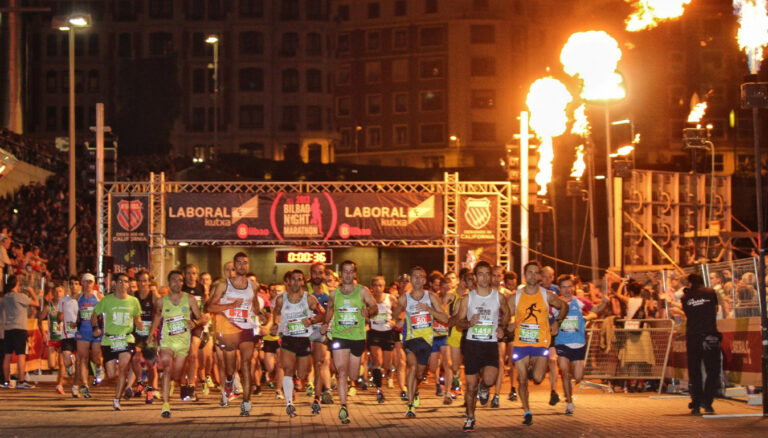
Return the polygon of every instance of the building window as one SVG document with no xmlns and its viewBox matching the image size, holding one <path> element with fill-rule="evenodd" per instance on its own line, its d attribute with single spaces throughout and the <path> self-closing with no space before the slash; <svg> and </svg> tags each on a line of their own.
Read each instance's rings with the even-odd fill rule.
<svg viewBox="0 0 768 438">
<path fill-rule="evenodd" d="M 340 131 L 340 140 L 338 144 L 338 150 L 349 150 L 351 147 L 353 142 L 352 137 L 352 129 L 348 128 L 341 128 Z"/>
<path fill-rule="evenodd" d="M 239 90 L 244 92 L 253 91 L 263 91 L 264 82 L 263 81 L 263 70 L 260 68 L 244 68 L 239 70 Z"/>
<path fill-rule="evenodd" d="M 264 13 L 264 0 L 239 0 L 239 13 L 240 17 L 245 18 L 259 18 L 263 17 Z"/>
<path fill-rule="evenodd" d="M 264 143 L 257 143 L 244 143 L 240 144 L 239 149 L 239 154 L 244 155 L 251 156 L 257 158 L 264 158 Z"/>
<path fill-rule="evenodd" d="M 76 70 L 75 73 L 75 91 L 78 93 L 82 93 L 84 90 L 84 81 L 85 81 L 83 72 L 80 70 Z"/>
<path fill-rule="evenodd" d="M 409 144 L 408 133 L 408 125 L 393 125 L 393 141 L 394 145 L 399 146 L 406 146 Z"/>
<path fill-rule="evenodd" d="M 212 57 L 213 51 L 212 44 L 205 43 L 206 35 L 200 32 L 192 33 L 192 56 L 197 57 Z"/>
<path fill-rule="evenodd" d="M 471 107 L 476 108 L 487 109 L 495 107 L 495 90 L 471 90 Z"/>
<path fill-rule="evenodd" d="M 206 113 L 205 108 L 199 107 L 195 107 L 197 108 L 193 108 L 192 120 L 191 125 L 191 130 L 196 132 L 200 132 L 204 131 L 205 127 L 205 123 Z"/>
<path fill-rule="evenodd" d="M 495 58 L 491 57 L 472 57 L 471 62 L 471 76 L 495 76 Z"/>
<path fill-rule="evenodd" d="M 407 82 L 409 78 L 409 73 L 408 68 L 409 66 L 408 59 L 394 59 L 391 64 L 392 68 L 391 78 L 393 82 Z"/>
<path fill-rule="evenodd" d="M 293 21 L 299 19 L 299 13 L 300 9 L 298 0 L 282 0 L 281 7 L 281 20 L 286 21 Z"/>
<path fill-rule="evenodd" d="M 435 79 L 443 77 L 443 59 L 432 59 L 430 60 L 426 60 L 420 61 L 419 66 L 419 75 L 420 79 Z"/>
<path fill-rule="evenodd" d="M 408 107 L 409 97 L 408 93 L 395 93 L 393 96 L 393 113 L 408 113 Z"/>
<path fill-rule="evenodd" d="M 444 93 L 441 91 L 422 91 L 420 94 L 420 107 L 421 111 L 439 111 L 444 109 Z"/>
<path fill-rule="evenodd" d="M 57 35 L 52 33 L 46 36 L 46 56 L 53 57 L 57 56 Z"/>
<path fill-rule="evenodd" d="M 397 16 L 404 16 L 407 14 L 406 1 L 404 0 L 396 0 L 394 6 L 394 15 Z"/>
<path fill-rule="evenodd" d="M 307 20 L 323 20 L 324 18 L 322 3 L 322 0 L 306 0 L 306 16 Z"/>
<path fill-rule="evenodd" d="M 287 69 L 282 71 L 282 92 L 297 92 L 299 89 L 299 77 L 298 70 L 294 69 Z"/>
<path fill-rule="evenodd" d="M 351 113 L 351 98 L 348 96 L 336 97 L 336 113 L 337 117 L 348 117 Z"/>
<path fill-rule="evenodd" d="M 491 44 L 495 43 L 495 29 L 494 25 L 471 25 L 470 30 L 470 37 L 471 43 L 476 44 Z"/>
<path fill-rule="evenodd" d="M 173 51 L 173 44 L 172 40 L 173 38 L 172 34 L 167 32 L 154 32 L 149 34 L 149 45 L 150 55 L 155 56 L 163 56 L 168 54 Z"/>
<path fill-rule="evenodd" d="M 337 49 L 339 53 L 345 53 L 349 52 L 350 48 L 350 41 L 349 34 L 342 34 L 337 36 Z"/>
<path fill-rule="evenodd" d="M 46 109 L 46 131 L 56 131 L 57 125 L 57 111 L 55 106 L 48 106 Z"/>
<path fill-rule="evenodd" d="M 491 142 L 496 141 L 496 127 L 495 123 L 479 122 L 473 122 L 471 125 L 471 136 L 473 141 L 486 142 Z"/>
<path fill-rule="evenodd" d="M 64 106 L 62 107 L 61 108 L 61 127 L 60 129 L 64 131 L 68 130 L 69 122 L 69 108 L 68 106 Z"/>
<path fill-rule="evenodd" d="M 205 7 L 204 0 L 191 0 L 186 3 L 186 11 L 185 9 L 187 19 L 192 20 L 203 20 L 204 16 Z"/>
<path fill-rule="evenodd" d="M 88 38 L 88 55 L 91 56 L 98 56 L 99 54 L 99 35 L 97 34 L 91 34 Z"/>
<path fill-rule="evenodd" d="M 49 70 L 46 74 L 46 93 L 56 93 L 57 89 L 57 72 L 54 70 Z"/>
<path fill-rule="evenodd" d="M 350 68 L 351 68 L 349 64 L 345 64 L 338 67 L 336 74 L 336 84 L 342 85 L 349 84 L 350 80 Z"/>
<path fill-rule="evenodd" d="M 88 74 L 88 92 L 99 92 L 100 86 L 100 76 L 98 70 L 90 70 Z"/>
<path fill-rule="evenodd" d="M 84 56 L 84 52 L 85 40 L 86 36 L 84 35 L 80 35 L 76 34 L 75 37 L 75 55 L 78 57 Z"/>
<path fill-rule="evenodd" d="M 366 46 L 368 51 L 376 51 L 380 50 L 381 46 L 381 35 L 379 31 L 368 31 L 366 34 Z"/>
<path fill-rule="evenodd" d="M 473 0 L 473 9 L 477 11 L 488 11 L 489 9 L 489 0 Z"/>
<path fill-rule="evenodd" d="M 379 93 L 375 95 L 366 95 L 366 111 L 367 115 L 372 116 L 376 116 L 381 115 L 382 111 L 382 97 Z"/>
<path fill-rule="evenodd" d="M 307 33 L 306 52 L 306 56 L 322 56 L 322 35 L 318 33 Z"/>
<path fill-rule="evenodd" d="M 437 13 L 438 11 L 438 7 L 437 0 L 425 0 L 425 13 Z"/>
<path fill-rule="evenodd" d="M 63 70 L 65 71 L 61 71 L 61 92 L 64 93 L 68 93 L 69 91 L 69 74 L 68 70 Z"/>
<path fill-rule="evenodd" d="M 133 0 L 117 0 L 115 3 L 113 13 L 113 19 L 116 21 L 131 21 L 136 19 L 136 13 Z"/>
<path fill-rule="evenodd" d="M 419 40 L 420 46 L 426 47 L 431 46 L 439 46 L 443 44 L 443 27 L 424 27 L 419 29 Z"/>
<path fill-rule="evenodd" d="M 306 77 L 307 85 L 306 83 L 307 92 L 322 92 L 322 71 L 317 69 L 310 69 L 306 71 Z"/>
<path fill-rule="evenodd" d="M 200 68 L 193 70 L 192 79 L 192 89 L 194 94 L 205 93 L 206 71 L 205 69 Z"/>
<path fill-rule="evenodd" d="M 407 49 L 408 45 L 408 29 L 396 29 L 393 33 L 393 49 Z"/>
<path fill-rule="evenodd" d="M 282 117 L 280 125 L 280 131 L 295 131 L 298 129 L 299 119 L 299 106 L 290 105 L 288 106 L 282 106 Z"/>
<path fill-rule="evenodd" d="M 420 143 L 425 144 L 429 144 L 440 143 L 444 142 L 444 124 L 425 124 L 420 126 Z"/>
<path fill-rule="evenodd" d="M 322 108 L 319 106 L 308 106 L 306 109 L 307 115 L 306 128 L 309 130 L 323 130 L 322 115 Z"/>
<path fill-rule="evenodd" d="M 377 147 L 375 148 L 381 147 L 382 143 L 381 132 L 381 127 L 375 126 L 373 127 L 368 127 L 366 131 L 366 146 L 369 147 Z"/>
<path fill-rule="evenodd" d="M 167 19 L 172 18 L 173 14 L 173 0 L 152 0 L 148 1 L 149 13 L 149 17 L 153 19 Z"/>
<path fill-rule="evenodd" d="M 350 19 L 349 6 L 350 5 L 339 5 L 337 9 L 337 19 L 340 21 L 347 21 Z"/>
<path fill-rule="evenodd" d="M 281 56 L 290 57 L 296 56 L 297 51 L 299 43 L 299 38 L 298 33 L 292 32 L 284 33 L 282 37 L 281 52 Z"/>
<path fill-rule="evenodd" d="M 132 52 L 132 48 L 131 33 L 119 33 L 117 41 L 117 53 L 119 57 L 127 58 L 131 56 Z"/>
<path fill-rule="evenodd" d="M 377 83 L 381 81 L 381 61 L 373 61 L 371 62 L 366 62 L 365 65 L 366 83 Z"/>
<path fill-rule="evenodd" d="M 248 31 L 239 33 L 239 50 L 241 55 L 256 55 L 263 54 L 264 50 L 264 35 L 260 32 Z"/>
<path fill-rule="evenodd" d="M 380 4 L 377 2 L 372 2 L 367 4 L 367 15 L 368 19 L 376 19 L 380 17 Z"/>
<path fill-rule="evenodd" d="M 239 129 L 264 129 L 264 109 L 263 105 L 242 105 L 239 109 Z"/>
</svg>

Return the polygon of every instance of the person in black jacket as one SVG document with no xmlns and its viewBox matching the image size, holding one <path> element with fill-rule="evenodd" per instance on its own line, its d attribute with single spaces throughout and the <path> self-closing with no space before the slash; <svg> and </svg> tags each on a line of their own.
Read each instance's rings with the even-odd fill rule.
<svg viewBox="0 0 768 438">
<path fill-rule="evenodd" d="M 699 274 L 693 273 L 688 276 L 689 287 L 685 289 L 682 304 L 686 319 L 686 338 L 689 384 L 691 399 L 690 407 L 692 414 L 699 414 L 702 407 L 706 413 L 714 413 L 712 402 L 720 386 L 721 362 L 720 342 L 723 336 L 717 331 L 716 318 L 718 303 L 717 296 L 713 289 L 704 287 L 703 277 Z M 702 382 L 702 362 L 706 372 L 706 381 Z"/>
</svg>

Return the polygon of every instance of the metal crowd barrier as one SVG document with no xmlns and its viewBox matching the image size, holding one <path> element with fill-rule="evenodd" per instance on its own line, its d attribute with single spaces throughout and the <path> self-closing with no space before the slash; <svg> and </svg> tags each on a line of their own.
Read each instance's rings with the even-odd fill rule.
<svg viewBox="0 0 768 438">
<path fill-rule="evenodd" d="M 594 386 L 612 391 L 609 386 L 596 384 L 587 380 L 659 380 L 659 393 L 661 393 L 665 371 L 669 358 L 671 343 L 674 332 L 674 321 L 667 319 L 626 320 L 611 318 L 589 321 L 586 327 L 587 347 L 583 386 Z"/>
</svg>

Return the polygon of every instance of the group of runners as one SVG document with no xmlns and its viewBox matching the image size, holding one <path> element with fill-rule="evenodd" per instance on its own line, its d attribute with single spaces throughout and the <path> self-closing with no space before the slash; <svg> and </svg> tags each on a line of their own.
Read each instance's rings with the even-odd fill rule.
<svg viewBox="0 0 768 438">
<path fill-rule="evenodd" d="M 89 363 L 96 383 L 104 378 L 99 370 L 103 365 L 107 379 L 115 380 L 114 410 L 121 410 L 120 399 L 143 396 L 147 404 L 155 402 L 157 386 L 161 388 L 161 417 L 171 417 L 170 398 L 177 388 L 182 401 L 198 401 L 197 388 L 205 395 L 219 384 L 222 408 L 241 395 L 240 416 L 250 415 L 252 394 L 261 394 L 263 382 L 273 389 L 277 398 L 285 400 L 287 416 L 297 416 L 297 393 L 307 391 L 312 414 L 319 414 L 323 404 L 334 404 L 333 388 L 340 403 L 338 416 L 342 424 L 351 423 L 348 399 L 373 384 L 379 404 L 385 401 L 384 385 L 393 390 L 397 379 L 402 401 L 407 403 L 406 417 L 415 417 L 420 403 L 419 389 L 429 371 L 434 377 L 437 395 L 447 406 L 464 393 L 465 431 L 475 430 L 477 402 L 499 408 L 499 394 L 508 363 L 512 383 L 508 400 L 520 399 L 524 412 L 523 425 L 532 425 L 528 382 L 541 383 L 549 370 L 552 388 L 549 403 L 554 406 L 560 400 L 555 390 L 559 367 L 568 415 L 574 413 L 571 382 L 582 379 L 586 349 L 585 321 L 595 317 L 608 300 L 598 307 L 576 294 L 574 277 L 563 274 L 553 283 L 553 271 L 532 260 L 523 267 L 523 284 L 518 287 L 516 275 L 482 261 L 456 274 L 433 276 L 417 265 L 388 288 L 384 276 L 373 277 L 368 288 L 358 281 L 356 263 L 348 260 L 340 263 L 338 275 L 321 264 L 312 264 L 307 277 L 301 269 L 286 272 L 282 283 L 261 286 L 249 269 L 248 255 L 240 251 L 224 268 L 224 278 L 213 283 L 210 274 L 200 275 L 194 264 L 167 274 L 168 293 L 162 295 L 152 287 L 148 271 L 136 273 L 134 287 L 125 272 L 114 275 L 112 293 L 103 296 L 94 290 L 94 275 L 82 275 L 82 290 L 73 297 L 59 287 L 40 317 L 49 321 L 46 337 L 52 350 L 59 352 L 59 372 L 73 375 L 72 397 L 90 398 Z M 465 373 L 463 389 L 460 378 L 461 364 Z M 61 377 L 56 390 L 63 394 Z"/>
</svg>

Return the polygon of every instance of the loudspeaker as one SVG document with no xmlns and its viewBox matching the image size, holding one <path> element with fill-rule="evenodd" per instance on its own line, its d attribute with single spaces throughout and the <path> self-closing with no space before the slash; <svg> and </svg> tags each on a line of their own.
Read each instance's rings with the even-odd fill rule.
<svg viewBox="0 0 768 438">
<path fill-rule="evenodd" d="M 114 272 L 114 257 L 112 256 L 103 256 L 102 263 L 102 273 L 107 274 L 105 273 L 110 273 Z"/>
</svg>

